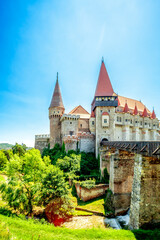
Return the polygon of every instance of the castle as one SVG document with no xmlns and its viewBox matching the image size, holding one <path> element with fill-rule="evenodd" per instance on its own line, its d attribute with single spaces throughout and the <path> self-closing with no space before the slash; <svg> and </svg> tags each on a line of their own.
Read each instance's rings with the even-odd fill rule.
<svg viewBox="0 0 160 240">
<path fill-rule="evenodd" d="M 66 150 L 72 149 L 76 150 L 78 147 L 80 151 L 91 152 L 95 152 L 97 157 L 101 140 L 116 141 L 156 141 L 159 137 L 159 121 L 156 117 L 154 110 L 151 113 L 144 104 L 140 101 L 120 96 L 115 93 L 110 80 L 103 59 L 102 61 L 99 76 L 95 93 L 91 106 L 91 114 L 89 113 L 80 105 L 75 108 L 67 114 L 64 107 L 58 80 L 58 72 L 57 75 L 57 79 L 51 102 L 49 109 L 50 131 L 50 135 L 35 135 L 35 147 L 41 150 L 50 143 L 50 147 L 53 148 L 56 142 L 60 144 L 65 143 Z"/>
</svg>

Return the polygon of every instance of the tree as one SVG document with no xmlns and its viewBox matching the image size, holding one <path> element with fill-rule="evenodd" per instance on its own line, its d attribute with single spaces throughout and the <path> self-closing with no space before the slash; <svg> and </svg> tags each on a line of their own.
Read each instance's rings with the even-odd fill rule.
<svg viewBox="0 0 160 240">
<path fill-rule="evenodd" d="M 51 199 L 58 197 L 64 196 L 68 194 L 68 186 L 64 179 L 63 172 L 58 168 L 54 166 L 50 165 L 50 161 L 49 157 L 41 158 L 40 151 L 35 149 L 28 150 L 22 157 L 15 154 L 10 160 L 7 165 L 7 169 L 8 181 L 1 184 L 0 189 L 2 193 L 2 198 L 8 202 L 9 206 L 19 212 L 31 215 L 33 211 L 33 205 L 41 205 L 46 206 Z"/>
<path fill-rule="evenodd" d="M 17 142 L 12 148 L 13 154 L 18 154 L 16 155 L 23 156 L 25 154 L 26 150 L 26 145 L 25 144 L 19 145 Z"/>
<path fill-rule="evenodd" d="M 4 152 L 4 150 L 0 150 L 0 170 L 3 170 L 5 168 L 8 161 L 8 160 Z"/>
<path fill-rule="evenodd" d="M 57 160 L 57 166 L 62 170 L 63 170 L 66 176 L 69 177 L 69 176 L 72 177 L 75 175 L 78 175 L 80 172 L 80 165 L 81 157 L 80 153 L 79 155 L 73 154 L 68 155 L 70 156 L 66 156 L 63 158 L 61 158 Z"/>
<path fill-rule="evenodd" d="M 45 156 L 49 156 L 51 160 L 51 162 L 53 165 L 57 165 L 56 164 L 58 158 L 63 158 L 66 154 L 65 149 L 65 145 L 63 142 L 62 148 L 57 142 L 54 147 L 55 148 L 50 149 L 50 146 L 47 147 L 49 148 L 44 148 L 42 154 L 42 159 Z"/>
</svg>

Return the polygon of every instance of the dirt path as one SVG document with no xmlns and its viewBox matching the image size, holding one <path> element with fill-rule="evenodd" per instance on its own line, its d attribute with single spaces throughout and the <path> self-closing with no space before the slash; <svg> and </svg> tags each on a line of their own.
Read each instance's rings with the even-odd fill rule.
<svg viewBox="0 0 160 240">
<path fill-rule="evenodd" d="M 81 216 L 73 217 L 70 221 L 63 224 L 66 228 L 74 229 L 91 228 L 105 228 L 104 221 L 104 217 L 92 215 L 93 216 Z"/>
</svg>

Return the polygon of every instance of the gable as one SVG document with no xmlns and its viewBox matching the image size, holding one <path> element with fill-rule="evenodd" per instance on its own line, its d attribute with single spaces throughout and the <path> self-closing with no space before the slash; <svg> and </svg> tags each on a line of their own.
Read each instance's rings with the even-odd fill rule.
<svg viewBox="0 0 160 240">
<path fill-rule="evenodd" d="M 80 114 L 78 115 L 83 114 L 90 114 L 80 105 L 74 108 L 74 109 L 69 112 L 69 114 L 73 114 L 77 115 Z"/>
</svg>

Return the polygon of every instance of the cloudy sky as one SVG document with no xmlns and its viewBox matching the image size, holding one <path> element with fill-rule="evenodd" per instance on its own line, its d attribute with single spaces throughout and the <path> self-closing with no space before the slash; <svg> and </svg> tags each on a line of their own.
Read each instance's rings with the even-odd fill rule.
<svg viewBox="0 0 160 240">
<path fill-rule="evenodd" d="M 76 106 L 80 104 L 89 111 L 91 102 L 93 98 L 100 68 L 102 56 L 104 57 L 104 61 L 113 86 L 114 91 L 120 95 L 140 100 L 151 110 L 154 108 L 157 115 L 160 119 L 160 6 L 160 0 L 64 0 L 6 0 L 0 2 L 0 8 L 1 12 L 0 21 L 0 129 L 0 142 L 6 142 L 14 144 L 15 142 L 27 144 L 29 146 L 34 146 L 34 134 L 49 133 L 48 109 L 55 84 L 56 78 L 56 73 L 59 72 L 59 80 L 64 104 L 67 112 L 71 110 Z"/>
</svg>

